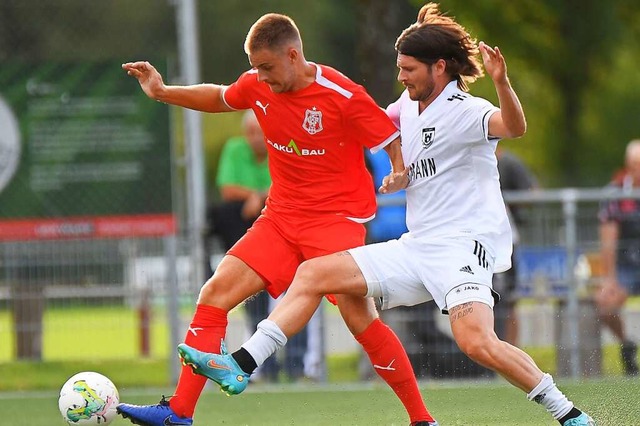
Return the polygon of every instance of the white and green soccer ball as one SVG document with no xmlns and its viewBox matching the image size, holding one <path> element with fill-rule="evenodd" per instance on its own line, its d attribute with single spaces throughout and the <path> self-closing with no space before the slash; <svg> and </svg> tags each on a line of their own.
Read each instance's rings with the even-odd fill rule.
<svg viewBox="0 0 640 426">
<path fill-rule="evenodd" d="M 59 409 L 65 421 L 71 425 L 108 425 L 117 416 L 116 407 L 119 402 L 119 395 L 116 387 L 110 379 L 98 372 L 81 372 L 74 375 L 65 382 L 60 391 L 59 402 Z"/>
</svg>

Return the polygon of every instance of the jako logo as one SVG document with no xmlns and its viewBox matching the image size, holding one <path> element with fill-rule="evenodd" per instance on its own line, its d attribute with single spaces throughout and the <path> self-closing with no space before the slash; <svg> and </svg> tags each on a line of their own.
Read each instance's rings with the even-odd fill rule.
<svg viewBox="0 0 640 426">
<path fill-rule="evenodd" d="M 291 140 L 288 145 L 284 145 L 276 143 L 267 139 L 267 143 L 271 145 L 275 149 L 278 151 L 287 153 L 291 154 L 295 154 L 298 156 L 320 156 L 325 155 L 325 149 L 308 149 L 304 148 L 300 149 L 295 142 L 296 141 Z"/>
</svg>

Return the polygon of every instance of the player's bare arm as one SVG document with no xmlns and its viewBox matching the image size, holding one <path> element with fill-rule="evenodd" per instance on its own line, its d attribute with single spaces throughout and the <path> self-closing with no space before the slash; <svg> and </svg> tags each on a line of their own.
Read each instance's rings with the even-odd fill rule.
<svg viewBox="0 0 640 426">
<path fill-rule="evenodd" d="M 606 281 L 616 281 L 616 251 L 619 234 L 618 226 L 613 220 L 600 225 L 599 231 L 601 242 L 601 252 L 600 250 L 602 269 L 602 275 Z"/>
<path fill-rule="evenodd" d="M 131 76 L 137 79 L 142 89 L 148 97 L 158 101 L 199 111 L 213 113 L 218 112 L 233 111 L 224 102 L 222 98 L 222 94 L 224 86 L 212 84 L 202 84 L 186 86 L 166 85 L 163 81 L 162 77 L 155 67 L 148 62 L 144 61 L 139 61 L 122 64 L 122 68 Z"/>
<path fill-rule="evenodd" d="M 601 249 L 600 253 L 601 257 L 602 275 L 603 279 L 599 290 L 596 294 L 596 299 L 600 308 L 613 311 L 620 308 L 626 300 L 627 294 L 625 290 L 618 281 L 616 272 L 617 256 L 616 250 L 619 237 L 619 229 L 617 223 L 611 221 L 601 224 L 599 230 L 601 242 Z"/>
<path fill-rule="evenodd" d="M 526 130 L 526 119 L 520 102 L 508 79 L 506 62 L 500 50 L 497 46 L 493 48 L 480 41 L 479 47 L 487 74 L 491 77 L 497 92 L 499 101 L 500 111 L 492 115 L 489 121 L 489 135 L 502 138 L 516 138 L 522 136 Z"/>
<path fill-rule="evenodd" d="M 408 176 L 409 168 L 405 167 L 402 155 L 400 138 L 398 137 L 384 148 L 388 156 L 389 156 L 392 168 L 390 174 L 384 177 L 379 192 L 383 194 L 393 193 L 401 190 L 407 187 L 409 182 Z"/>
</svg>

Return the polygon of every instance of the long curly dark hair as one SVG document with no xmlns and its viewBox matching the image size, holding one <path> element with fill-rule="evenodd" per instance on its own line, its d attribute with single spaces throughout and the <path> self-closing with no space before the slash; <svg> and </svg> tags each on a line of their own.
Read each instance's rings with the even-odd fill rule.
<svg viewBox="0 0 640 426">
<path fill-rule="evenodd" d="M 440 59 L 446 61 L 446 72 L 455 79 L 460 90 L 468 91 L 468 85 L 484 74 L 480 62 L 477 41 L 466 30 L 463 26 L 459 24 L 452 18 L 441 13 L 437 4 L 433 3 L 428 3 L 421 8 L 418 14 L 417 21 L 404 30 L 397 39 L 395 46 L 396 51 L 401 54 L 411 56 L 428 65 L 432 65 Z"/>
</svg>

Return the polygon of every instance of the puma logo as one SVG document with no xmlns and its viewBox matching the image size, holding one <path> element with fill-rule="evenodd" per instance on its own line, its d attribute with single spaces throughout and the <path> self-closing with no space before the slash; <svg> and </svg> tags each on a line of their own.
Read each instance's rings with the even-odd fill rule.
<svg viewBox="0 0 640 426">
<path fill-rule="evenodd" d="M 194 336 L 197 336 L 197 331 L 202 330 L 204 329 L 202 328 L 195 327 L 195 328 L 190 327 L 188 330 L 189 332 L 193 333 Z"/>
<path fill-rule="evenodd" d="M 373 364 L 373 367 L 377 369 L 384 370 L 394 371 L 397 370 L 393 367 L 392 366 L 395 361 L 395 359 L 393 359 L 389 364 L 388 366 L 382 366 L 375 364 Z"/>
<path fill-rule="evenodd" d="M 261 101 L 258 100 L 254 103 L 263 110 L 264 115 L 267 115 L 267 111 L 266 110 L 269 105 L 270 104 L 263 105 Z"/>
</svg>

